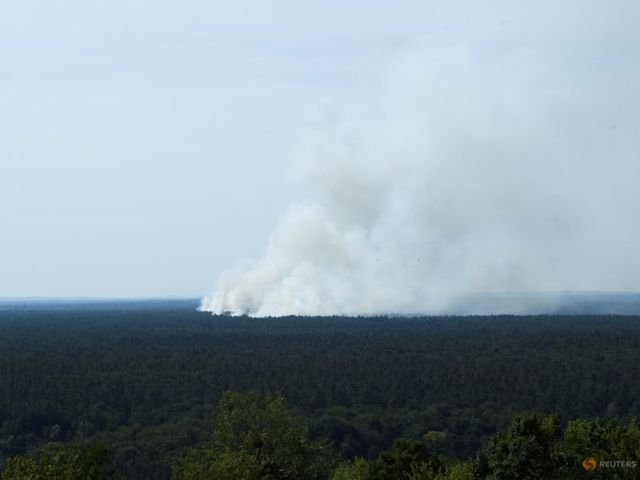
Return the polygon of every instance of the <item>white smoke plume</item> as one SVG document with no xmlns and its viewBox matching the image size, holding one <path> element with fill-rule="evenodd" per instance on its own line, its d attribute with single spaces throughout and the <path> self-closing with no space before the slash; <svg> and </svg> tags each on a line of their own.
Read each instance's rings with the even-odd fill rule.
<svg viewBox="0 0 640 480">
<path fill-rule="evenodd" d="M 420 39 L 391 63 L 376 97 L 356 114 L 336 114 L 306 134 L 294 167 L 309 190 L 309 201 L 291 206 L 278 223 L 260 259 L 223 274 L 212 296 L 203 300 L 202 310 L 259 316 L 346 314 L 407 314 L 461 312 L 460 298 L 486 293 L 573 291 L 636 291 L 640 289 L 640 85 L 638 47 L 612 42 L 593 52 L 586 52 L 608 36 L 587 41 L 529 45 L 492 40 L 454 41 L 445 37 Z M 512 313 L 526 312 L 526 304 Z"/>
</svg>

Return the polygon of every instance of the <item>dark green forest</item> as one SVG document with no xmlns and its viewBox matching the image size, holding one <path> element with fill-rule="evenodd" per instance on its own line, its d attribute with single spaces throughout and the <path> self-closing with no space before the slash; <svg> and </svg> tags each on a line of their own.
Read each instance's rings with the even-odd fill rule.
<svg viewBox="0 0 640 480">
<path fill-rule="evenodd" d="M 371 318 L 297 317 L 269 319 L 217 316 L 196 312 L 190 303 L 139 304 L 22 308 L 0 308 L 0 461 L 3 478 L 139 478 L 143 479 L 248 478 L 420 479 L 451 478 L 640 478 L 640 468 L 615 468 L 585 472 L 580 462 L 587 456 L 614 461 L 639 459 L 640 449 L 636 419 L 640 417 L 640 316 L 532 316 Z"/>
</svg>

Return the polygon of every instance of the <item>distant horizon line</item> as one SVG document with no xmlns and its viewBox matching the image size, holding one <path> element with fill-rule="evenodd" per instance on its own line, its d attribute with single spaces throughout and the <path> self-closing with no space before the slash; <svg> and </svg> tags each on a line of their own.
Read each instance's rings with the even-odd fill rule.
<svg viewBox="0 0 640 480">
<path fill-rule="evenodd" d="M 0 302 L 13 302 L 20 301 L 24 302 L 59 301 L 87 302 L 96 301 L 156 301 L 179 300 L 200 300 L 207 295 L 170 295 L 148 296 L 96 296 L 92 295 L 86 296 L 44 296 L 34 295 L 32 296 L 22 296 L 8 297 L 0 296 Z M 524 295 L 528 296 L 547 295 L 640 295 L 640 291 L 608 290 L 551 290 L 547 291 L 494 292 L 461 293 L 456 297 L 494 296 L 515 296 Z"/>
<path fill-rule="evenodd" d="M 202 296 L 179 296 L 174 296 L 101 296 L 31 296 L 9 297 L 4 297 L 0 296 L 0 302 L 27 302 L 31 301 L 35 302 L 48 301 L 65 301 L 82 302 L 105 301 L 164 301 L 187 300 L 201 300 Z"/>
</svg>

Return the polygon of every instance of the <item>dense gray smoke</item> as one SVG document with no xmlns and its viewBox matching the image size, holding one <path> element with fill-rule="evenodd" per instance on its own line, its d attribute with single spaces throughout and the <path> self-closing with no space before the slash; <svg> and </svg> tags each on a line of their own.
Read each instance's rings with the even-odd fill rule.
<svg viewBox="0 0 640 480">
<path fill-rule="evenodd" d="M 382 77 L 377 96 L 319 122 L 302 140 L 294 168 L 310 192 L 308 201 L 291 206 L 274 229 L 263 255 L 254 262 L 224 273 L 212 296 L 203 300 L 203 310 L 259 316 L 345 314 L 487 313 L 492 307 L 467 301 L 477 295 L 570 291 L 636 291 L 640 289 L 640 97 L 637 52 L 612 44 L 590 53 L 583 44 L 537 45 L 535 50 L 512 44 L 468 43 L 428 39 L 417 42 L 393 61 Z M 514 314 L 529 311 L 525 301 L 509 307 Z"/>
</svg>

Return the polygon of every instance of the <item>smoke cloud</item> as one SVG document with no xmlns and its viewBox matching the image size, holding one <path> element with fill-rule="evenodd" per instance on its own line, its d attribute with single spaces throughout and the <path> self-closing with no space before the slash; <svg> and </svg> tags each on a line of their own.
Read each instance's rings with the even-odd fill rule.
<svg viewBox="0 0 640 480">
<path fill-rule="evenodd" d="M 277 224 L 261 258 L 223 273 L 212 296 L 203 300 L 202 310 L 259 316 L 346 314 L 389 314 L 480 313 L 493 312 L 496 308 L 468 300 L 485 293 L 507 295 L 528 292 L 588 291 L 636 291 L 640 289 L 640 141 L 638 56 L 623 37 L 613 42 L 606 31 L 589 38 L 567 39 L 558 45 L 542 40 L 516 43 L 514 36 L 453 39 L 444 35 L 419 39 L 399 54 L 382 74 L 376 95 L 326 115 L 302 138 L 293 169 L 309 191 L 308 201 L 292 205 Z M 512 314 L 529 311 L 526 301 L 509 304 Z"/>
</svg>

